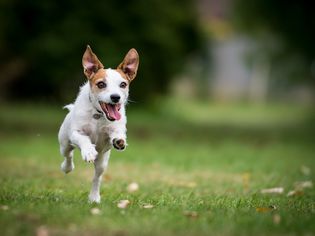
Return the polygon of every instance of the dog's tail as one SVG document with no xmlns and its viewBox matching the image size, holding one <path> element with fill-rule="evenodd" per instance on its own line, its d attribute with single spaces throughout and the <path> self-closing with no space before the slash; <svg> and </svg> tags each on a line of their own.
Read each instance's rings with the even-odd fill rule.
<svg viewBox="0 0 315 236">
<path fill-rule="evenodd" d="M 65 106 L 64 105 L 63 109 L 68 109 L 70 111 L 73 109 L 74 105 L 75 104 L 69 104 Z"/>
</svg>

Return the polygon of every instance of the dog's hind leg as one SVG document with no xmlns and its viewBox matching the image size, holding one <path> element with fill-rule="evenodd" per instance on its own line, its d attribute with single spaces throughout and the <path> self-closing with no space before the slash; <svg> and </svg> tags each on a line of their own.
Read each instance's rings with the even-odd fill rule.
<svg viewBox="0 0 315 236">
<path fill-rule="evenodd" d="M 61 170 L 66 174 L 70 172 L 74 169 L 73 156 L 73 151 L 74 147 L 71 144 L 68 137 L 67 132 L 69 129 L 69 117 L 70 119 L 69 112 L 65 119 L 60 128 L 58 135 L 58 139 L 60 146 L 60 152 L 63 157 L 64 155 L 65 160 L 62 162 L 61 166 Z"/>
<path fill-rule="evenodd" d="M 100 188 L 102 177 L 102 176 L 108 165 L 108 161 L 110 156 L 110 150 L 102 154 L 100 153 L 97 159 L 94 161 L 95 173 L 92 183 L 92 187 L 89 196 L 89 202 L 94 203 L 92 202 L 99 203 L 100 203 L 100 198 L 101 200 L 100 193 Z"/>
<path fill-rule="evenodd" d="M 73 149 L 74 149 L 69 143 L 65 144 L 60 143 L 60 149 L 61 155 L 65 157 L 65 159 L 62 163 L 61 166 L 61 170 L 66 174 L 70 172 L 74 169 L 73 156 Z"/>
</svg>

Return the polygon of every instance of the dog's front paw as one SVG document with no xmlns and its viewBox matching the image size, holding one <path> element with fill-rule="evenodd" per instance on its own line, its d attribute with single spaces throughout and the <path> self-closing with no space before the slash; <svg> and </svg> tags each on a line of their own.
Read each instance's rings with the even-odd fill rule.
<svg viewBox="0 0 315 236">
<path fill-rule="evenodd" d="M 89 203 L 100 203 L 101 201 L 101 197 L 99 193 L 90 193 L 89 196 Z"/>
<path fill-rule="evenodd" d="M 113 139 L 113 144 L 114 148 L 121 151 L 125 149 L 126 147 L 126 143 L 124 139 Z"/>
<path fill-rule="evenodd" d="M 88 147 L 82 148 L 81 153 L 83 160 L 90 163 L 93 163 L 97 156 L 98 152 L 96 151 L 94 146 L 92 146 Z"/>
</svg>

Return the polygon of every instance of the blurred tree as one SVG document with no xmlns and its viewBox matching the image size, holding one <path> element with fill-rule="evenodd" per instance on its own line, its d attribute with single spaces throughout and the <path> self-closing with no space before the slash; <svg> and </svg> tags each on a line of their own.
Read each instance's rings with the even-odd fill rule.
<svg viewBox="0 0 315 236">
<path fill-rule="evenodd" d="M 7 71 L 5 78 L 1 78 L 0 86 L 6 88 L 8 95 L 20 98 L 35 98 L 44 97 L 48 99 L 69 100 L 76 94 L 78 85 L 84 81 L 81 64 L 81 59 L 86 46 L 90 44 L 92 48 L 106 67 L 115 68 L 120 62 L 131 47 L 136 48 L 140 55 L 140 66 L 137 79 L 132 86 L 131 94 L 133 99 L 144 101 L 147 97 L 167 92 L 168 85 L 173 75 L 182 69 L 188 56 L 198 52 L 202 45 L 202 39 L 199 29 L 193 0 L 128 0 L 124 1 L 110 0 L 88 2 L 75 0 L 60 1 L 52 0 L 2 0 L 0 4 L 0 68 Z"/>
<path fill-rule="evenodd" d="M 272 59 L 272 64 L 281 68 L 289 73 L 283 73 L 281 77 L 291 77 L 293 81 L 304 80 L 315 82 L 315 17 L 313 3 L 307 0 L 296 1 L 292 0 L 239 0 L 234 0 L 234 5 L 233 9 L 234 17 L 237 26 L 246 31 L 256 36 L 261 39 L 261 43 L 265 44 L 264 50 Z M 278 39 L 272 39 L 273 34 Z M 267 32 L 269 36 L 263 35 Z"/>
</svg>

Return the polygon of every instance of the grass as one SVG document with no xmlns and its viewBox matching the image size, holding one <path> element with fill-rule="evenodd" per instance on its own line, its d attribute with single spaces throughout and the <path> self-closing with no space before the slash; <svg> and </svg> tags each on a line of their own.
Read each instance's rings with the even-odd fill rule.
<svg viewBox="0 0 315 236">
<path fill-rule="evenodd" d="M 62 159 L 58 153 L 57 130 L 65 114 L 60 108 L 41 105 L 22 105 L 2 104 L 0 108 L 0 179 L 0 221 L 1 235 L 178 235 L 315 235 L 315 188 L 305 188 L 288 198 L 287 193 L 296 188 L 296 181 L 314 181 L 315 161 L 314 130 L 314 114 L 312 108 L 295 105 L 274 105 L 256 106 L 243 104 L 233 105 L 181 102 L 170 100 L 160 103 L 166 105 L 148 109 L 139 109 L 132 104 L 128 110 L 128 149 L 121 153 L 113 151 L 109 167 L 102 186 L 102 202 L 99 206 L 86 203 L 93 173 L 92 166 L 83 162 L 77 150 L 75 154 L 76 169 L 66 176 L 58 169 Z M 284 194 L 262 194 L 260 190 L 273 187 L 284 187 Z M 126 189 L 131 182 L 138 182 L 140 190 L 130 194 Z M 116 204 L 123 199 L 128 199 L 132 203 L 125 209 L 119 209 Z M 100 214 L 91 214 L 91 208 L 99 208 Z M 151 210 L 142 207 L 148 203 L 154 206 Z"/>
</svg>

